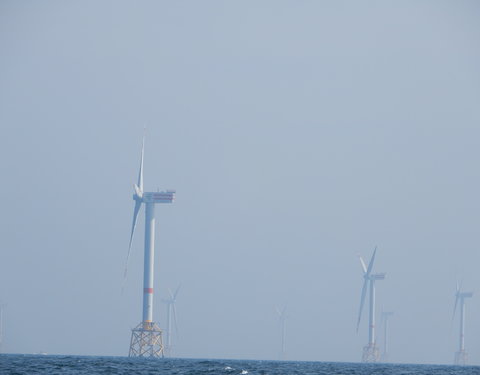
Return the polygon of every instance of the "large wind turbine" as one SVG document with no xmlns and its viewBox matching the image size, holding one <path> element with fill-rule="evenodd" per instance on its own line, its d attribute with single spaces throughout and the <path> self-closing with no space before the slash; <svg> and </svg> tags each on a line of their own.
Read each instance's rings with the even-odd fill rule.
<svg viewBox="0 0 480 375">
<path fill-rule="evenodd" d="M 165 351 L 167 355 L 171 355 L 173 350 L 172 341 L 173 332 L 172 327 L 172 321 L 175 328 L 175 330 L 178 336 L 178 331 L 176 313 L 176 307 L 175 305 L 177 296 L 180 289 L 179 285 L 174 293 L 168 288 L 169 298 L 167 299 L 163 299 L 162 302 L 166 304 L 167 308 L 167 319 L 166 340 Z"/>
<path fill-rule="evenodd" d="M 357 333 L 359 328 L 363 308 L 366 297 L 368 287 L 370 292 L 369 299 L 369 340 L 367 345 L 363 349 L 362 362 L 378 362 L 379 358 L 379 350 L 376 344 L 375 329 L 375 281 L 385 279 L 385 273 L 372 274 L 372 271 L 377 249 L 376 247 L 369 263 L 368 268 L 362 258 L 360 256 L 360 260 L 364 274 L 364 281 L 362 289 L 360 306 L 357 324 Z"/>
<path fill-rule="evenodd" d="M 453 317 L 454 319 L 456 310 L 458 303 L 460 306 L 460 313 L 459 346 L 459 350 L 455 353 L 454 362 L 455 365 L 466 365 L 468 360 L 468 356 L 465 350 L 465 342 L 464 338 L 465 328 L 465 299 L 473 297 L 473 292 L 461 292 L 461 286 L 457 283 L 455 298 L 455 303 L 454 307 Z"/>
<path fill-rule="evenodd" d="M 388 360 L 389 353 L 388 346 L 388 338 L 389 318 L 395 313 L 391 312 L 383 312 L 382 310 L 382 320 L 384 332 L 384 349 L 381 358 L 382 362 L 387 362 Z"/>
<path fill-rule="evenodd" d="M 162 339 L 162 332 L 158 325 L 153 321 L 153 288 L 154 266 L 154 249 L 155 227 L 155 204 L 160 203 L 173 203 L 175 196 L 175 191 L 169 190 L 162 192 L 143 192 L 143 183 L 144 136 L 142 146 L 138 183 L 134 185 L 134 193 L 133 198 L 135 202 L 129 247 L 127 258 L 127 265 L 130 253 L 138 215 L 142 205 L 145 204 L 145 233 L 143 303 L 143 312 L 142 321 L 136 328 L 132 329 L 132 333 L 129 354 L 132 357 L 164 357 L 164 349 Z"/>
<path fill-rule="evenodd" d="M 286 306 L 281 310 L 277 308 L 276 311 L 279 316 L 281 332 L 281 350 L 279 355 L 279 359 L 281 360 L 285 360 L 286 358 L 286 322 L 287 318 L 286 311 Z"/>
</svg>

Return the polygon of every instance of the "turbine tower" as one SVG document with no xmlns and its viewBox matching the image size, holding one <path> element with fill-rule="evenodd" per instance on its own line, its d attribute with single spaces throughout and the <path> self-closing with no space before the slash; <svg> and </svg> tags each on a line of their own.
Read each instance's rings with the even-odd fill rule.
<svg viewBox="0 0 480 375">
<path fill-rule="evenodd" d="M 286 322 L 287 318 L 286 311 L 286 306 L 281 310 L 277 308 L 276 310 L 278 315 L 279 315 L 281 331 L 281 350 L 279 354 L 279 359 L 281 360 L 285 360 L 286 358 Z"/>
<path fill-rule="evenodd" d="M 161 300 L 166 304 L 167 308 L 167 319 L 166 340 L 165 351 L 168 356 L 171 356 L 173 351 L 172 339 L 173 333 L 172 326 L 172 322 L 175 327 L 175 331 L 178 337 L 178 331 L 176 313 L 176 304 L 175 306 L 177 296 L 180 289 L 179 285 L 173 294 L 169 288 L 168 291 L 170 298 Z"/>
<path fill-rule="evenodd" d="M 138 183 L 134 185 L 134 191 L 133 198 L 135 202 L 132 226 L 127 259 L 127 265 L 131 250 L 138 214 L 142 205 L 145 204 L 145 239 L 144 262 L 143 305 L 143 312 L 142 321 L 132 331 L 129 353 L 129 357 L 164 357 L 164 348 L 162 340 L 162 331 L 159 327 L 153 320 L 153 288 L 154 266 L 154 248 L 155 226 L 155 204 L 160 203 L 173 203 L 175 196 L 175 191 L 169 190 L 162 192 L 143 192 L 143 170 L 144 150 L 145 136 L 143 139 L 139 173 L 138 178 Z M 127 268 L 125 268 L 125 275 L 126 277 Z"/>
<path fill-rule="evenodd" d="M 363 308 L 366 297 L 367 290 L 369 287 L 369 340 L 367 345 L 363 349 L 362 362 L 374 363 L 379 361 L 379 350 L 376 344 L 375 329 L 375 281 L 385 279 L 385 273 L 372 274 L 372 271 L 377 249 L 376 247 L 369 263 L 368 268 L 362 258 L 360 256 L 360 260 L 364 274 L 364 281 L 362 289 L 360 306 L 357 324 L 357 333 L 359 328 Z"/>
<path fill-rule="evenodd" d="M 388 360 L 389 353 L 388 346 L 388 332 L 389 318 L 395 313 L 391 312 L 382 312 L 382 319 L 384 331 L 383 333 L 384 335 L 384 349 L 381 357 L 381 361 L 383 362 L 387 362 Z"/>
<path fill-rule="evenodd" d="M 459 339 L 459 350 L 455 354 L 454 360 L 454 364 L 462 366 L 467 364 L 468 360 L 468 355 L 465 349 L 464 332 L 465 334 L 465 299 L 473 296 L 473 292 L 461 292 L 461 288 L 457 281 L 457 286 L 455 296 L 455 301 L 453 317 L 454 319 L 456 310 L 458 304 L 460 304 L 460 316 Z"/>
</svg>

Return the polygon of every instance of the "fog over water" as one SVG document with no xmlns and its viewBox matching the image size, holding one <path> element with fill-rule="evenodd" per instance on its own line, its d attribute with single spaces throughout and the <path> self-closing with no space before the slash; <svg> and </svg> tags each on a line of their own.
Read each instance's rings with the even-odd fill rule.
<svg viewBox="0 0 480 375">
<path fill-rule="evenodd" d="M 377 283 L 377 308 L 396 312 L 390 321 L 390 359 L 395 362 L 422 363 L 451 363 L 457 347 L 458 319 L 451 325 L 456 281 L 462 279 L 464 289 L 475 293 L 466 308 L 466 348 L 472 364 L 480 364 L 480 167 L 480 3 L 476 1 L 235 1 L 0 1 L 0 157 L 2 208 L 0 215 L 0 303 L 5 303 L 3 352 L 99 355 L 127 355 L 131 328 L 141 321 L 143 268 L 143 210 L 139 219 L 124 294 L 120 294 L 133 208 L 133 185 L 137 177 L 143 127 L 148 126 L 145 150 L 145 190 L 177 189 L 177 202 L 157 207 L 154 317 L 165 327 L 167 289 L 183 284 L 177 299 L 178 329 L 174 354 L 181 357 L 277 359 L 280 349 L 280 330 L 276 307 L 287 306 L 286 358 L 294 360 L 359 361 L 367 338 L 366 309 L 357 335 L 356 322 L 363 279 L 358 253 L 368 259 L 377 244 L 376 272 L 387 272 L 386 279 Z"/>
</svg>

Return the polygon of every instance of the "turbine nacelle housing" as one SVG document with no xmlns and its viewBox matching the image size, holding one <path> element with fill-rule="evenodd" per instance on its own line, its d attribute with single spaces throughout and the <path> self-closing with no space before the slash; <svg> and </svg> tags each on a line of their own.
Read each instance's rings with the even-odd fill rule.
<svg viewBox="0 0 480 375">
<path fill-rule="evenodd" d="M 461 292 L 463 293 L 458 293 L 458 297 L 463 298 L 469 298 L 473 297 L 473 292 Z"/>
<path fill-rule="evenodd" d="M 165 190 L 167 191 L 157 192 L 147 192 L 143 193 L 142 200 L 142 202 L 147 203 L 173 203 L 175 199 L 175 194 L 177 193 L 173 190 Z"/>
</svg>

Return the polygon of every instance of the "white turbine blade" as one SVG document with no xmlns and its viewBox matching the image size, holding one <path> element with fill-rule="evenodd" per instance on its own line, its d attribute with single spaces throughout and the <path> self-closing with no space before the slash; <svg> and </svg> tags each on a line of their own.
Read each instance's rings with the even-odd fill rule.
<svg viewBox="0 0 480 375">
<path fill-rule="evenodd" d="M 178 335 L 178 329 L 176 313 L 176 308 L 175 303 L 172 303 L 173 320 L 174 322 L 175 332 L 178 340 L 179 333 Z"/>
<path fill-rule="evenodd" d="M 181 283 L 177 288 L 174 294 L 173 295 L 173 300 L 175 301 L 181 287 Z"/>
<path fill-rule="evenodd" d="M 376 254 L 377 248 L 376 246 L 375 248 L 366 272 L 366 276 L 368 276 L 370 275 L 373 268 L 373 266 Z"/>
<path fill-rule="evenodd" d="M 168 288 L 168 293 L 170 297 L 170 301 L 173 301 L 173 297 L 174 299 L 172 292 L 170 288 Z"/>
<path fill-rule="evenodd" d="M 458 303 L 458 302 L 460 295 L 459 293 L 456 293 L 456 295 L 454 307 L 452 318 L 452 323 L 454 319 L 455 318 L 456 310 Z"/>
<path fill-rule="evenodd" d="M 366 274 L 367 271 L 367 267 L 363 259 L 360 255 L 358 255 L 360 260 L 361 264 L 364 274 Z"/>
<path fill-rule="evenodd" d="M 140 190 L 142 193 L 143 195 L 143 167 L 144 153 L 144 149 L 145 137 L 144 135 L 142 142 L 142 146 L 141 157 L 139 173 L 138 179 L 138 183 L 137 185 Z"/>
<path fill-rule="evenodd" d="M 356 329 L 358 334 L 358 331 L 361 319 L 362 312 L 365 300 L 367 289 L 368 283 L 368 279 L 365 279 L 362 289 L 361 298 L 360 308 L 359 311 L 357 323 L 357 327 Z"/>
<path fill-rule="evenodd" d="M 452 318 L 452 323 L 454 319 L 455 318 L 456 310 L 460 296 L 461 290 L 461 283 L 457 282 L 459 281 L 457 279 L 456 286 L 455 301 L 453 313 Z"/>
<path fill-rule="evenodd" d="M 135 184 L 134 183 L 134 188 L 135 194 L 138 198 L 142 198 L 143 196 L 143 191 Z"/>
<path fill-rule="evenodd" d="M 134 211 L 133 218 L 131 233 L 128 252 L 126 261 L 125 265 L 124 278 L 125 279 L 127 274 L 127 270 L 129 258 L 131 251 L 132 243 L 137 220 L 139 211 L 141 207 L 142 202 L 140 201 L 135 201 Z"/>
</svg>

